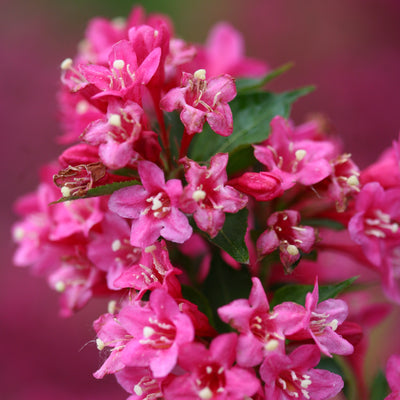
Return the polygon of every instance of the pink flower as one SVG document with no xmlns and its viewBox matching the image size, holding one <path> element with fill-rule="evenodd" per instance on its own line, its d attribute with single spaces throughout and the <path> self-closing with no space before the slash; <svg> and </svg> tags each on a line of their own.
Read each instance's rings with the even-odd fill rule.
<svg viewBox="0 0 400 400">
<path fill-rule="evenodd" d="M 235 77 L 258 77 L 263 75 L 267 72 L 268 67 L 264 62 L 250 58 L 245 56 L 245 46 L 243 38 L 240 32 L 227 23 L 222 22 L 215 25 L 211 30 L 208 36 L 205 46 L 198 46 L 198 54 L 187 70 L 192 71 L 199 68 L 205 68 L 208 74 L 213 77 L 222 74 L 227 73 Z"/>
<path fill-rule="evenodd" d="M 142 161 L 138 163 L 138 171 L 143 186 L 137 185 L 125 188 L 113 193 L 109 202 L 109 206 L 110 210 L 123 217 L 132 219 L 131 242 L 132 246 L 146 247 L 154 243 L 160 235 L 166 239 L 179 243 L 182 243 L 191 237 L 192 230 L 187 218 L 182 212 L 178 210 L 178 204 L 182 191 L 182 185 L 180 180 L 174 179 L 165 182 L 164 173 L 159 167 L 148 161 Z"/>
<path fill-rule="evenodd" d="M 261 377 L 265 383 L 265 395 L 267 400 L 293 400 L 293 398 L 300 400 L 321 400 L 330 399 L 341 391 L 344 385 L 341 377 L 328 371 L 319 369 L 313 369 L 318 363 L 320 359 L 320 353 L 318 347 L 311 345 L 303 345 L 294 350 L 290 355 L 285 355 L 279 352 L 272 353 L 264 361 L 260 368 L 260 373 Z"/>
<path fill-rule="evenodd" d="M 386 377 L 390 388 L 392 392 L 384 399 L 386 400 L 396 400 L 400 399 L 400 355 L 393 355 L 387 360 L 386 371 Z"/>
<path fill-rule="evenodd" d="M 231 179 L 228 183 L 236 189 L 244 193 L 253 197 L 258 201 L 268 201 L 281 196 L 283 192 L 280 179 L 273 174 L 262 171 L 258 173 L 254 172 L 246 172 L 237 178 Z"/>
<path fill-rule="evenodd" d="M 284 353 L 285 345 L 285 338 L 284 331 L 289 328 L 295 326 L 301 319 L 301 312 L 302 307 L 293 303 L 281 304 L 277 310 L 270 311 L 268 301 L 260 280 L 257 278 L 252 278 L 253 286 L 248 300 L 244 299 L 235 300 L 229 304 L 219 308 L 218 313 L 221 319 L 239 331 L 240 335 L 238 340 L 237 351 L 237 361 L 239 365 L 249 367 L 255 366 L 261 363 L 265 357 L 269 357 L 272 352 L 277 351 Z"/>
<path fill-rule="evenodd" d="M 305 309 L 302 320 L 294 329 L 286 331 L 287 338 L 293 340 L 302 340 L 310 338 L 314 340 L 321 352 L 332 358 L 331 352 L 335 354 L 346 355 L 352 354 L 354 349 L 352 345 L 339 334 L 336 331 L 340 325 L 344 322 L 348 314 L 348 306 L 343 300 L 337 299 L 328 299 L 318 304 L 319 294 L 317 281 L 316 281 L 313 292 L 307 294 L 306 298 Z"/>
<path fill-rule="evenodd" d="M 294 186 L 297 182 L 309 186 L 321 181 L 332 173 L 332 168 L 328 160 L 335 154 L 335 147 L 331 142 L 325 141 L 316 141 L 297 137 L 295 129 L 282 117 L 276 116 L 271 122 L 271 133 L 267 141 L 262 145 L 258 145 L 254 146 L 254 154 L 257 160 L 266 166 L 268 171 L 280 178 L 282 182 L 282 189 L 287 190 Z"/>
<path fill-rule="evenodd" d="M 280 253 L 280 259 L 286 270 L 290 268 L 301 256 L 300 250 L 306 253 L 310 252 L 315 242 L 315 233 L 312 227 L 299 225 L 300 221 L 300 215 L 298 211 L 292 210 L 287 210 L 273 213 L 267 220 L 268 229 L 259 236 L 256 244 L 259 255 L 263 256 L 270 253 L 279 247 Z"/>
<path fill-rule="evenodd" d="M 181 110 L 180 117 L 185 127 L 187 134 L 191 135 L 202 131 L 206 119 L 212 129 L 218 134 L 224 136 L 229 136 L 233 130 L 233 122 L 231 110 L 228 104 L 236 95 L 236 90 L 234 79 L 228 75 L 222 75 L 214 78 L 206 79 L 206 71 L 203 69 L 196 71 L 193 75 L 189 73 L 183 72 L 180 88 L 171 89 L 161 100 L 160 105 L 161 109 L 170 112 L 177 109 Z"/>
<path fill-rule="evenodd" d="M 96 120 L 88 126 L 82 137 L 82 139 L 90 145 L 99 146 L 99 155 L 103 163 L 111 169 L 118 169 L 135 163 L 142 157 L 138 154 L 137 143 L 141 136 L 147 135 L 149 140 L 157 141 L 152 135 L 155 133 L 143 131 L 143 117 L 144 111 L 137 103 L 129 101 L 124 103 L 115 100 L 109 102 L 107 114 L 105 118 Z"/>
<path fill-rule="evenodd" d="M 139 291 L 134 299 L 139 300 L 147 290 L 152 290 L 163 287 L 171 296 L 176 297 L 181 296 L 181 288 L 176 276 L 182 272 L 178 269 L 173 267 L 170 261 L 168 251 L 164 241 L 156 242 L 152 245 L 145 248 L 141 255 L 128 269 L 124 270 L 120 276 L 114 282 L 115 286 L 119 288 L 133 288 Z"/>
<path fill-rule="evenodd" d="M 187 213 L 193 213 L 194 218 L 199 228 L 208 233 L 211 237 L 215 237 L 223 226 L 225 219 L 225 213 L 235 213 L 246 206 L 248 198 L 235 189 L 225 184 L 227 180 L 226 166 L 228 161 L 228 154 L 219 153 L 212 157 L 210 161 L 210 167 L 202 166 L 187 158 L 181 160 L 185 167 L 185 175 L 188 185 L 184 188 L 180 203 L 180 208 Z"/>
<path fill-rule="evenodd" d="M 113 290 L 117 290 L 121 288 L 115 284 L 116 279 L 126 270 L 140 260 L 141 254 L 141 249 L 131 245 L 129 240 L 130 234 L 130 227 L 126 220 L 110 212 L 106 214 L 101 226 L 101 232 L 93 233 L 93 237 L 88 246 L 88 257 L 98 269 L 107 272 L 107 283 L 109 288 Z"/>
<path fill-rule="evenodd" d="M 181 312 L 175 300 L 162 289 L 156 289 L 151 293 L 149 302 L 147 306 L 142 307 L 137 304 L 128 305 L 121 309 L 118 318 L 122 327 L 132 336 L 132 340 L 127 343 L 121 357 L 122 362 L 127 366 L 150 367 L 154 377 L 165 377 L 172 371 L 176 364 L 180 347 L 185 343 L 191 342 L 194 338 L 194 331 L 192 323 L 189 317 Z"/>
<path fill-rule="evenodd" d="M 389 189 L 385 191 L 378 182 L 372 182 L 365 185 L 357 197 L 355 207 L 355 213 L 349 222 L 348 229 L 352 240 L 357 243 L 360 244 L 365 254 L 371 263 L 378 267 L 382 264 L 383 259 L 388 256 L 388 246 L 399 243 L 400 237 L 399 222 L 400 224 L 400 188 Z"/>
<path fill-rule="evenodd" d="M 227 400 L 241 400 L 256 393 L 260 385 L 259 381 L 250 371 L 236 366 L 232 366 L 235 360 L 237 336 L 233 333 L 220 335 L 211 342 L 209 350 L 202 343 L 191 343 L 181 347 L 179 354 L 179 364 L 187 373 L 173 379 L 170 384 L 167 384 L 164 390 L 165 400 L 195 400 L 204 399 Z"/>
</svg>

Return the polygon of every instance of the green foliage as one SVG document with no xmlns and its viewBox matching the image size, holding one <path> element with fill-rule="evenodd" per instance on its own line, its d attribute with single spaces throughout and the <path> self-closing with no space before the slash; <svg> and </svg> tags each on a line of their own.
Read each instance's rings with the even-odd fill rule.
<svg viewBox="0 0 400 400">
<path fill-rule="evenodd" d="M 239 95 L 229 104 L 231 108 L 233 116 L 234 128 L 233 132 L 230 136 L 226 137 L 215 134 L 208 125 L 204 125 L 204 130 L 193 138 L 189 151 L 189 158 L 198 161 L 205 161 L 210 159 L 214 155 L 218 153 L 230 153 L 230 158 L 236 152 L 252 145 L 263 141 L 267 139 L 270 131 L 270 122 L 275 116 L 280 115 L 287 118 L 289 114 L 292 103 L 300 97 L 305 95 L 312 91 L 314 87 L 306 87 L 296 90 L 277 94 L 269 92 L 252 92 Z"/>
<path fill-rule="evenodd" d="M 118 190 L 122 188 L 139 184 L 141 183 L 137 180 L 130 180 L 128 181 L 116 182 L 109 184 L 96 187 L 91 189 L 83 196 L 77 196 L 63 197 L 55 202 L 51 203 L 52 204 L 60 203 L 62 202 L 74 200 L 100 196 L 109 195 Z"/>
<path fill-rule="evenodd" d="M 384 400 L 384 399 L 389 393 L 389 387 L 384 373 L 381 369 L 376 375 L 372 383 L 370 394 L 370 400 Z"/>
<path fill-rule="evenodd" d="M 217 311 L 218 308 L 240 298 L 248 298 L 249 296 L 252 284 L 250 274 L 248 269 L 246 266 L 242 266 L 240 270 L 233 269 L 233 268 L 225 263 L 218 252 L 214 252 L 209 273 L 203 285 L 202 290 L 208 300 L 212 310 L 215 327 L 219 332 L 227 332 L 231 330 L 231 328 L 220 320 Z"/>
<path fill-rule="evenodd" d="M 245 208 L 234 214 L 225 213 L 226 219 L 223 227 L 215 238 L 208 238 L 208 240 L 219 247 L 230 255 L 236 260 L 241 263 L 248 263 L 249 255 L 247 247 L 244 240 L 247 228 L 247 222 L 248 210 Z"/>
<path fill-rule="evenodd" d="M 271 307 L 286 301 L 291 301 L 303 305 L 305 304 L 305 299 L 307 294 L 313 291 L 314 285 L 298 285 L 288 284 L 278 289 L 275 293 L 272 301 L 271 302 Z M 335 297 L 349 287 L 358 277 L 354 277 L 334 285 L 319 286 L 319 302 Z"/>
</svg>

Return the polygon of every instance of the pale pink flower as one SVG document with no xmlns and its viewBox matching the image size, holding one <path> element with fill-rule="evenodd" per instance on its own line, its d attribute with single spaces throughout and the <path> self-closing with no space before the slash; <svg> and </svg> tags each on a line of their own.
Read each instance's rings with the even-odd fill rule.
<svg viewBox="0 0 400 400">
<path fill-rule="evenodd" d="M 384 259 L 389 256 L 388 246 L 399 243 L 400 237 L 399 222 L 400 224 L 400 188 L 396 188 L 384 190 L 378 182 L 372 182 L 365 185 L 361 190 L 356 199 L 355 208 L 355 213 L 349 222 L 348 229 L 352 240 L 361 245 L 365 255 L 373 265 L 379 267 Z"/>
<path fill-rule="evenodd" d="M 300 225 L 300 215 L 298 211 L 293 210 L 277 211 L 269 216 L 267 222 L 269 228 L 260 235 L 256 243 L 258 254 L 262 256 L 269 254 L 279 247 L 281 262 L 287 270 L 301 257 L 300 251 L 307 253 L 312 250 L 315 240 L 315 233 L 313 228 L 309 226 L 304 226 Z"/>
<path fill-rule="evenodd" d="M 194 336 L 194 329 L 191 321 L 188 316 L 181 312 L 175 300 L 162 289 L 156 289 L 150 293 L 150 299 L 146 306 L 141 306 L 137 304 L 129 305 L 122 308 L 119 314 L 118 319 L 122 327 L 132 336 L 132 340 L 127 343 L 124 350 L 121 354 L 121 359 L 124 364 L 128 366 L 145 367 L 150 367 L 154 377 L 158 378 L 167 376 L 173 369 L 176 365 L 180 347 L 185 343 L 193 342 Z"/>
<path fill-rule="evenodd" d="M 204 345 L 200 343 L 192 343 L 182 346 L 179 353 L 179 366 L 188 372 L 173 379 L 164 389 L 165 400 L 197 400 L 204 399 L 227 400 L 241 400 L 256 393 L 260 385 L 258 380 L 255 375 L 248 370 L 236 366 L 232 366 L 235 360 L 237 335 L 232 333 L 217 336 L 211 343 L 209 349 L 206 349 Z"/>
<path fill-rule="evenodd" d="M 317 282 L 316 280 L 313 292 L 306 295 L 305 310 L 299 313 L 303 315 L 302 320 L 292 329 L 286 331 L 287 338 L 293 340 L 303 340 L 312 338 L 322 353 L 332 358 L 331 353 L 343 355 L 348 355 L 352 353 L 354 349 L 352 345 L 339 334 L 336 332 L 338 328 L 345 320 L 348 314 L 348 306 L 342 299 L 328 299 L 318 304 L 319 295 Z"/>
<path fill-rule="evenodd" d="M 187 158 L 181 160 L 185 168 L 185 175 L 188 185 L 184 188 L 180 203 L 180 208 L 187 213 L 192 213 L 198 227 L 202 230 L 208 233 L 211 237 L 215 237 L 223 226 L 225 219 L 225 213 L 235 213 L 246 206 L 247 202 L 247 197 L 235 189 L 230 186 L 225 184 L 227 180 L 226 166 L 228 161 L 228 153 L 218 153 L 211 158 L 210 163 L 210 167 L 202 166 Z"/>
<path fill-rule="evenodd" d="M 384 400 L 400 400 L 400 355 L 391 355 L 387 362 L 386 369 L 386 376 L 391 392 Z"/>
<path fill-rule="evenodd" d="M 332 167 L 328 161 L 335 155 L 335 147 L 332 142 L 324 141 L 318 141 L 297 137 L 295 129 L 281 116 L 276 116 L 271 122 L 271 132 L 269 137 L 266 142 L 261 145 L 254 145 L 254 154 L 257 160 L 267 167 L 267 171 L 275 175 L 281 179 L 282 183 L 282 189 L 287 190 L 294 186 L 297 182 L 309 186 L 321 181 L 332 173 Z"/>
<path fill-rule="evenodd" d="M 130 227 L 127 221 L 113 213 L 107 212 L 101 225 L 101 232 L 97 232 L 93 233 L 93 237 L 88 244 L 88 257 L 94 264 L 97 268 L 107 273 L 107 283 L 109 288 L 113 290 L 118 290 L 122 287 L 116 285 L 115 282 L 121 275 L 126 270 L 139 261 L 141 256 L 141 249 L 130 245 Z"/>
<path fill-rule="evenodd" d="M 205 46 L 197 46 L 198 53 L 196 57 L 185 70 L 190 71 L 194 71 L 200 68 L 205 68 L 209 76 L 212 77 L 226 73 L 235 77 L 259 77 L 265 74 L 269 69 L 266 63 L 262 61 L 246 57 L 244 39 L 240 32 L 235 29 L 229 24 L 224 21 L 215 25 L 211 30 L 207 38 Z"/>
<path fill-rule="evenodd" d="M 260 373 L 261 377 L 265 383 L 265 397 L 269 400 L 293 400 L 293 398 L 300 400 L 323 400 L 332 398 L 341 391 L 344 385 L 340 376 L 326 370 L 318 369 L 314 369 L 320 360 L 320 352 L 317 346 L 311 345 L 303 345 L 294 350 L 291 354 L 287 355 L 277 352 L 272 353 L 264 361 L 260 368 Z"/>
<path fill-rule="evenodd" d="M 152 245 L 147 247 L 141 252 L 141 256 L 134 261 L 129 268 L 125 269 L 114 283 L 117 288 L 133 288 L 139 291 L 134 299 L 139 300 L 147 290 L 153 290 L 157 288 L 163 288 L 173 297 L 177 297 L 181 295 L 181 290 L 179 282 L 175 276 L 182 272 L 173 266 L 170 261 L 168 251 L 164 241 L 156 242 Z"/>
<path fill-rule="evenodd" d="M 143 186 L 137 185 L 127 187 L 113 193 L 109 202 L 109 206 L 110 210 L 123 217 L 132 219 L 131 242 L 132 246 L 146 247 L 152 244 L 161 236 L 167 239 L 178 243 L 182 243 L 188 239 L 192 235 L 192 230 L 187 218 L 178 208 L 179 199 L 182 193 L 182 185 L 180 180 L 174 179 L 165 182 L 164 173 L 158 166 L 148 161 L 142 161 L 138 163 L 138 171 Z"/>
<path fill-rule="evenodd" d="M 183 72 L 180 87 L 171 89 L 161 100 L 160 105 L 161 109 L 170 112 L 177 109 L 181 110 L 180 117 L 185 127 L 186 133 L 190 135 L 203 131 L 203 126 L 206 120 L 213 131 L 222 136 L 229 136 L 233 131 L 233 122 L 231 110 L 228 104 L 236 95 L 236 90 L 234 79 L 227 74 L 211 78 L 206 80 L 206 72 L 203 68 L 192 74 Z"/>
<path fill-rule="evenodd" d="M 277 308 L 271 311 L 270 310 L 268 301 L 260 280 L 257 278 L 252 278 L 253 285 L 250 294 L 249 299 L 238 299 L 218 309 L 218 313 L 221 319 L 239 331 L 240 335 L 238 340 L 237 351 L 237 361 L 240 366 L 250 367 L 258 365 L 274 351 L 285 352 L 285 338 L 284 331 L 293 327 L 301 320 L 301 313 L 302 307 L 293 303 L 282 304 Z"/>
</svg>

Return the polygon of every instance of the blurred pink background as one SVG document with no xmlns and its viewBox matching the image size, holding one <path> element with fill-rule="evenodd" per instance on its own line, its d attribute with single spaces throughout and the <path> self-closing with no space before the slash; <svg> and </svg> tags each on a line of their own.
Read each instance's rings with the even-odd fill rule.
<svg viewBox="0 0 400 400">
<path fill-rule="evenodd" d="M 105 301 L 92 301 L 88 307 L 67 321 L 58 317 L 57 295 L 51 291 L 43 280 L 30 276 L 29 271 L 12 267 L 13 246 L 10 237 L 10 227 L 16 217 L 12 214 L 12 203 L 16 197 L 35 189 L 37 182 L 37 171 L 42 164 L 57 157 L 61 148 L 54 143 L 59 131 L 55 98 L 59 76 L 59 65 L 62 60 L 73 55 L 89 16 L 102 15 L 113 17 L 121 13 L 127 14 L 132 5 L 127 1 L 113 2 L 115 9 L 110 9 L 109 2 L 89 0 L 75 2 L 18 0 L 13 2 L 2 0 L 0 18 L 0 49 L 2 56 L 0 67 L 0 109 L 2 126 L 1 167 L 3 174 L 3 187 L 1 199 L 1 251 L 3 264 L 0 270 L 0 325 L 2 348 L 0 363 L 0 398 L 6 400 L 123 399 L 127 397 L 112 378 L 97 382 L 91 375 L 102 361 L 93 342 L 95 336 L 90 323 L 105 310 Z M 396 138 L 400 129 L 400 2 L 396 0 L 337 0 L 330 2 L 315 0 L 302 1 L 296 0 L 229 0 L 189 2 L 159 0 L 142 2 L 148 10 L 170 13 L 178 35 L 188 40 L 203 42 L 210 27 L 219 20 L 227 21 L 243 32 L 247 45 L 247 55 L 267 60 L 273 68 L 292 60 L 296 66 L 272 85 L 277 91 L 314 83 L 318 89 L 295 105 L 293 116 L 296 123 L 302 122 L 308 113 L 321 112 L 329 118 L 343 139 L 346 151 L 351 152 L 356 162 L 362 167 L 375 160 L 379 153 Z M 382 359 L 373 360 L 377 365 L 382 364 Z"/>
</svg>

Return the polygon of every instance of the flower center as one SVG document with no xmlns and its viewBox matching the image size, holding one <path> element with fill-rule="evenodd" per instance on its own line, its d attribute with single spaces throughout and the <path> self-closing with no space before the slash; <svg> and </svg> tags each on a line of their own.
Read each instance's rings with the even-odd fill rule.
<svg viewBox="0 0 400 400">
<path fill-rule="evenodd" d="M 148 212 L 152 212 L 153 216 L 158 219 L 165 217 L 170 211 L 171 209 L 170 204 L 170 200 L 168 196 L 165 192 L 159 192 L 158 194 L 154 196 L 150 196 L 150 197 L 146 199 L 146 202 L 151 203 L 149 207 L 145 209 L 144 213 L 147 214 Z"/>
<path fill-rule="evenodd" d="M 196 382 L 198 389 L 198 396 L 202 399 L 207 400 L 213 398 L 215 394 L 222 393 L 225 389 L 226 382 L 225 373 L 224 367 L 216 363 L 210 363 L 201 367 L 198 371 Z"/>
<path fill-rule="evenodd" d="M 159 321 L 153 318 L 149 318 L 149 324 L 143 328 L 143 339 L 140 340 L 140 344 L 147 345 L 155 349 L 166 349 L 170 347 L 173 343 L 175 339 L 176 334 L 176 330 L 175 326 L 168 323 Z"/>
</svg>

